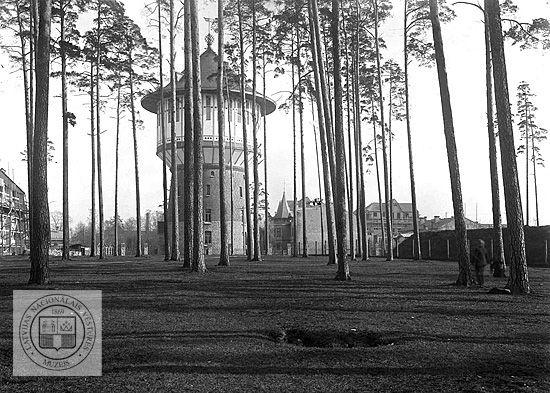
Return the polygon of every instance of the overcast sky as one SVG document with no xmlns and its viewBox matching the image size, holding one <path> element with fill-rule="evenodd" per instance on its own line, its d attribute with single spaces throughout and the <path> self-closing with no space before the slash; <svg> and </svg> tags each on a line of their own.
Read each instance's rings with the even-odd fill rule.
<svg viewBox="0 0 550 393">
<path fill-rule="evenodd" d="M 457 6 L 457 19 L 443 27 L 443 34 L 461 175 L 463 196 L 467 217 L 481 221 L 491 223 L 491 201 L 486 123 L 483 28 L 478 10 Z M 411 112 L 418 206 L 421 216 L 452 216 L 452 206 L 449 175 L 441 115 L 436 67 L 420 68 L 414 63 L 410 70 Z M 17 182 L 26 190 L 26 165 L 19 154 L 26 147 L 23 93 L 21 75 L 9 66 L 6 54 L 0 54 L 0 113 L 3 123 L 1 127 L 0 166 L 13 172 Z M 90 142 L 87 97 L 70 95 L 68 109 L 77 115 L 77 126 L 70 129 L 70 213 L 73 224 L 87 220 L 90 213 Z M 506 51 L 512 110 L 516 111 L 516 87 L 522 79 L 531 84 L 535 104 L 539 109 L 536 115 L 539 126 L 550 127 L 550 55 L 539 50 L 522 51 L 507 44 Z M 268 117 L 268 190 L 271 211 L 275 210 L 286 184 L 287 197 L 292 199 L 292 114 L 279 110 Z M 140 166 L 142 214 L 147 210 L 156 211 L 162 202 L 162 165 L 156 154 L 156 116 L 142 109 L 140 116 L 144 123 L 144 129 L 138 136 Z M 60 81 L 52 78 L 49 135 L 56 148 L 54 161 L 48 166 L 50 210 L 61 210 L 62 175 Z M 131 128 L 126 116 L 121 135 L 120 215 L 125 219 L 135 214 L 135 195 Z M 105 131 L 102 141 L 105 217 L 112 217 L 114 209 L 114 152 L 115 146 L 114 109 L 103 114 L 102 125 Z M 411 202 L 405 125 L 394 121 L 394 198 L 401 202 Z M 306 161 L 307 197 L 319 196 L 316 174 L 314 140 L 310 112 L 306 109 Z M 402 64 L 401 21 L 397 18 L 388 21 L 383 27 L 382 34 L 390 48 L 383 55 Z M 550 166 L 537 170 L 541 224 L 550 224 Z M 517 19 L 529 21 L 537 17 L 550 18 L 549 0 L 515 0 L 520 8 Z M 125 0 L 128 12 L 143 28 L 146 36 L 155 39 L 154 31 L 147 28 L 148 18 L 143 10 L 144 1 Z M 284 100 L 284 96 L 274 93 L 287 89 L 290 81 L 284 77 L 268 81 L 267 94 L 276 100 Z M 367 203 L 377 201 L 376 178 L 371 174 L 366 177 Z M 523 156 L 517 159 L 525 211 L 525 165 Z M 201 17 L 215 17 L 215 9 L 210 1 L 201 10 Z M 372 128 L 364 123 L 364 142 L 372 141 Z M 549 159 L 550 147 L 548 141 L 541 147 L 544 158 Z M 402 15 L 401 1 L 395 1 L 394 15 Z M 535 214 L 533 194 L 530 215 L 533 223 Z M 206 23 L 201 23 L 201 38 L 206 34 Z"/>
</svg>

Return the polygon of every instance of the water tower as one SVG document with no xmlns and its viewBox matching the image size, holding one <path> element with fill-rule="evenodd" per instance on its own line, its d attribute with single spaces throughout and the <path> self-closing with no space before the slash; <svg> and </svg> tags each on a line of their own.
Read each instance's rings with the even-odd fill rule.
<svg viewBox="0 0 550 393">
<path fill-rule="evenodd" d="M 249 150 L 249 163 L 252 164 L 252 89 L 247 85 L 245 89 L 246 103 L 246 118 L 242 119 L 241 111 L 240 88 L 238 81 L 229 81 L 229 86 L 224 85 L 225 107 L 225 119 L 226 193 L 228 200 L 227 214 L 228 236 L 235 254 L 244 254 L 246 224 L 244 226 L 245 208 L 244 153 L 242 122 L 246 122 Z M 200 56 L 203 144 L 204 166 L 203 170 L 204 224 L 204 242 L 208 253 L 219 254 L 220 248 L 219 180 L 217 108 L 217 54 L 212 50 L 210 38 L 206 51 Z M 173 165 L 170 159 L 171 146 L 169 102 L 171 98 L 171 86 L 167 85 L 164 92 L 165 102 L 165 114 L 160 114 L 160 89 L 143 97 L 142 105 L 147 111 L 157 114 L 157 156 L 162 158 L 162 144 L 161 121 L 164 121 L 166 136 L 166 154 L 169 167 Z M 183 78 L 177 81 L 176 93 L 177 97 L 176 125 L 177 170 L 178 184 L 183 184 L 183 176 L 185 163 L 183 151 L 184 136 L 183 121 L 184 83 Z M 257 92 L 256 96 L 257 124 L 262 124 L 261 116 L 270 115 L 276 108 L 274 101 Z M 232 240 L 230 232 L 231 209 L 229 205 L 230 191 L 230 158 L 233 163 L 233 200 L 234 218 L 233 225 L 234 231 Z M 183 193 L 178 198 L 180 229 L 183 225 Z M 228 136 L 231 129 L 231 138 Z"/>
</svg>

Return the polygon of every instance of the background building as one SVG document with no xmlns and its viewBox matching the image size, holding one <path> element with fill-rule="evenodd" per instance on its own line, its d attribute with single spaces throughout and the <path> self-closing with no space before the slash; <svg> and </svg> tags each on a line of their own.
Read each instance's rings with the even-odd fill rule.
<svg viewBox="0 0 550 393">
<path fill-rule="evenodd" d="M 243 122 L 246 123 L 249 140 L 249 162 L 252 162 L 252 89 L 246 86 L 246 115 L 243 120 L 241 112 L 240 87 L 238 81 L 227 67 L 228 77 L 224 85 L 225 101 L 225 154 L 227 161 L 223 167 L 226 172 L 227 216 L 229 247 L 236 254 L 243 254 L 246 234 L 244 220 L 245 203 L 244 162 L 244 150 L 242 130 Z M 208 47 L 200 57 L 202 118 L 203 126 L 203 144 L 202 151 L 204 158 L 203 178 L 204 216 L 204 243 L 207 254 L 216 254 L 220 253 L 219 174 L 220 166 L 218 160 L 217 94 L 217 55 L 210 46 L 211 40 L 207 39 Z M 171 169 L 175 166 L 170 159 L 171 144 L 176 142 L 177 154 L 178 198 L 179 220 L 181 226 L 183 223 L 183 187 L 185 162 L 183 149 L 184 137 L 183 110 L 184 82 L 182 78 L 177 81 L 176 90 L 177 97 L 176 110 L 176 141 L 171 141 L 170 130 L 171 125 L 170 110 L 171 84 L 165 86 L 165 113 L 160 113 L 160 89 L 147 95 L 142 100 L 142 106 L 147 110 L 157 115 L 157 156 L 162 157 L 162 142 L 161 122 L 164 122 L 168 165 Z M 271 113 L 276 109 L 275 102 L 259 93 L 256 93 L 256 108 L 258 124 L 262 124 L 261 117 Z M 231 238 L 231 182 L 233 189 L 233 235 Z M 230 179 L 230 159 L 233 164 L 233 180 Z M 159 252 L 163 253 L 163 241 L 159 240 Z M 163 232 L 159 230 L 159 237 L 165 236 Z M 159 229 L 162 227 L 162 221 L 158 221 Z"/>
<path fill-rule="evenodd" d="M 448 217 L 442 218 L 439 216 L 434 216 L 434 219 L 428 219 L 425 217 L 421 217 L 419 220 L 419 231 L 432 231 L 455 230 L 455 222 L 454 217 Z M 485 228 L 491 228 L 493 224 L 480 224 L 479 222 L 471 220 L 465 217 L 466 229 L 469 230 Z"/>
<path fill-rule="evenodd" d="M 24 254 L 28 248 L 28 210 L 26 196 L 22 190 L 8 175 L 4 169 L 0 169 L 0 255 Z"/>
<path fill-rule="evenodd" d="M 286 198 L 286 192 L 283 192 L 282 198 L 279 202 L 277 210 L 274 216 L 270 218 L 270 226 L 269 224 L 270 235 L 269 244 L 271 249 L 271 253 L 277 255 L 283 254 L 284 255 L 292 255 L 293 231 L 293 215 Z"/>
</svg>

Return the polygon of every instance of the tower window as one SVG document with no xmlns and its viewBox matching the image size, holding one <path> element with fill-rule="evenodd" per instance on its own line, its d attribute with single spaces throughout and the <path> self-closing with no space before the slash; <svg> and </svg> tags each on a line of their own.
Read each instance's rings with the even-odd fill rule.
<svg viewBox="0 0 550 393">
<path fill-rule="evenodd" d="M 179 122 L 180 120 L 180 113 L 182 109 L 182 100 L 181 98 L 177 98 L 177 103 L 176 118 L 176 122 Z"/>
<path fill-rule="evenodd" d="M 243 187 L 241 186 L 239 188 L 240 196 L 242 199 L 243 195 Z"/>
<path fill-rule="evenodd" d="M 205 222 L 211 222 L 212 218 L 212 210 L 210 209 L 205 209 Z"/>
<path fill-rule="evenodd" d="M 206 113 L 205 111 L 206 120 L 211 120 L 211 112 L 212 104 L 211 97 L 207 95 L 205 98 L 206 105 L 205 103 L 206 109 L 205 107 Z"/>
<path fill-rule="evenodd" d="M 215 177 L 215 172 L 214 171 L 210 171 L 210 177 L 213 178 Z"/>
<path fill-rule="evenodd" d="M 205 244 L 212 244 L 212 231 L 205 231 L 204 234 L 204 240 Z"/>
<path fill-rule="evenodd" d="M 212 185 L 208 184 L 206 186 L 206 196 L 210 196 L 211 194 L 211 186 Z"/>
</svg>

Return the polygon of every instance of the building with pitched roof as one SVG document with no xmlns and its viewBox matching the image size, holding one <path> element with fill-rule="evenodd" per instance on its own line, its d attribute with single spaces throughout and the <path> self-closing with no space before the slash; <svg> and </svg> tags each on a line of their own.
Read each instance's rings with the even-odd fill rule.
<svg viewBox="0 0 550 393">
<path fill-rule="evenodd" d="M 282 198 L 279 202 L 275 215 L 270 218 L 270 237 L 269 242 L 272 254 L 290 254 L 293 241 L 293 214 L 286 198 L 286 192 L 283 192 Z"/>
</svg>

